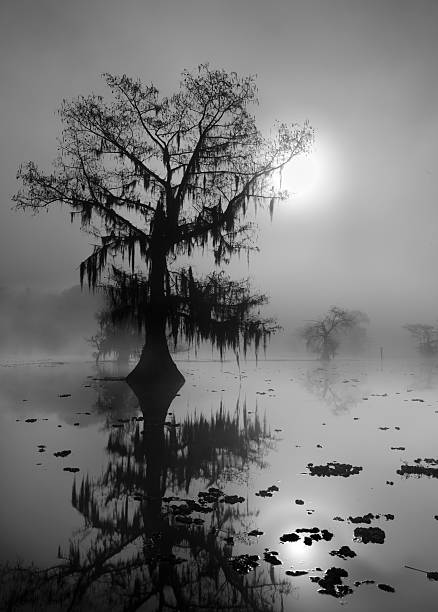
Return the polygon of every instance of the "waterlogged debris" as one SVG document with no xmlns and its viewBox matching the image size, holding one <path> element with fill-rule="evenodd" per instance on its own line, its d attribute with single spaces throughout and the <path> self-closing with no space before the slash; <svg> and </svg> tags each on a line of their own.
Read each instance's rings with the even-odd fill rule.
<svg viewBox="0 0 438 612">
<path fill-rule="evenodd" d="M 404 567 L 412 570 L 426 574 L 428 580 L 438 581 L 438 572 L 436 571 L 428 571 L 416 568 L 406 565 Z"/>
<path fill-rule="evenodd" d="M 37 421 L 37 419 L 35 418 L 29 418 L 24 421 L 27 423 L 33 423 Z"/>
<path fill-rule="evenodd" d="M 278 553 L 277 551 L 272 551 L 266 550 L 264 553 L 264 560 L 272 565 L 276 566 L 277 565 L 282 565 L 282 561 L 277 557 Z"/>
<path fill-rule="evenodd" d="M 345 560 L 348 558 L 353 558 L 357 556 L 357 554 L 351 549 L 347 546 L 346 545 L 339 548 L 341 549 L 330 551 L 329 555 L 339 557 Z"/>
<path fill-rule="evenodd" d="M 64 466 L 63 471 L 74 473 L 81 471 L 80 470 L 80 469 L 76 467 L 65 467 Z"/>
<path fill-rule="evenodd" d="M 389 427 L 385 426 L 383 426 L 381 427 L 377 428 L 383 431 L 389 430 Z"/>
<path fill-rule="evenodd" d="M 398 446 L 400 447 L 390 447 L 390 450 L 398 450 L 402 451 L 406 450 L 406 447 Z"/>
<path fill-rule="evenodd" d="M 288 570 L 284 573 L 287 575 L 295 577 L 303 576 L 308 574 L 308 571 L 300 570 L 294 570 L 296 571 L 290 570 Z"/>
<path fill-rule="evenodd" d="M 244 554 L 233 557 L 231 557 L 230 562 L 231 565 L 234 570 L 235 571 L 240 574 L 247 574 L 253 570 L 261 564 L 259 563 L 260 557 L 257 555 L 253 555 Z"/>
<path fill-rule="evenodd" d="M 72 451 L 70 450 L 62 450 L 64 451 L 60 451 L 53 453 L 55 457 L 65 457 L 71 454 Z"/>
<path fill-rule="evenodd" d="M 395 590 L 392 586 L 382 583 L 377 584 L 378 588 L 386 592 L 390 592 L 394 594 Z"/>
<path fill-rule="evenodd" d="M 375 582 L 374 580 L 366 579 L 361 581 L 356 581 L 354 582 L 354 586 L 358 587 L 364 584 L 375 584 Z"/>
<path fill-rule="evenodd" d="M 328 463 L 325 465 L 314 465 L 312 462 L 307 465 L 312 476 L 326 476 L 328 477 L 333 476 L 337 476 L 348 477 L 359 473 L 364 469 L 360 466 L 354 466 L 350 464 L 339 463 L 334 461 Z"/>
<path fill-rule="evenodd" d="M 264 534 L 264 532 L 257 529 L 254 529 L 248 533 L 248 536 L 252 536 L 256 537 L 260 536 Z"/>
<path fill-rule="evenodd" d="M 342 579 L 348 577 L 348 573 L 345 569 L 333 567 L 328 569 L 322 578 L 316 577 L 311 577 L 312 582 L 318 583 L 321 588 L 317 591 L 321 594 L 326 594 L 337 598 L 341 598 L 353 592 L 353 590 L 347 585 L 343 585 Z"/>
<path fill-rule="evenodd" d="M 65 394 L 58 394 L 58 397 L 61 398 L 71 397 L 71 394 L 67 393 Z"/>
<path fill-rule="evenodd" d="M 354 529 L 354 537 L 356 541 L 360 541 L 365 544 L 370 543 L 376 543 L 383 544 L 385 539 L 385 532 L 381 529 L 377 527 L 369 527 L 365 528 L 363 527 L 359 527 Z"/>
</svg>

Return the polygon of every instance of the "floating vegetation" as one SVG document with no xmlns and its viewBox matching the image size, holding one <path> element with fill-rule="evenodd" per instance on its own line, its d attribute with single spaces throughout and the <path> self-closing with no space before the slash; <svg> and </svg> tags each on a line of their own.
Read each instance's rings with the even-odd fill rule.
<svg viewBox="0 0 438 612">
<path fill-rule="evenodd" d="M 343 584 L 342 579 L 348 577 L 348 573 L 345 569 L 332 567 L 327 570 L 322 578 L 316 577 L 312 577 L 312 582 L 318 583 L 321 588 L 317 591 L 321 594 L 326 594 L 337 598 L 341 598 L 354 592 L 349 586 Z"/>
<path fill-rule="evenodd" d="M 333 538 L 333 533 L 332 533 L 325 529 L 320 530 L 320 529 L 316 527 L 311 528 L 297 528 L 295 532 L 283 534 L 280 538 L 280 542 L 295 542 L 301 539 L 300 538 L 299 533 L 306 533 L 310 535 L 304 537 L 303 541 L 305 545 L 310 546 L 315 542 L 322 540 L 329 541 Z"/>
<path fill-rule="evenodd" d="M 339 463 L 334 461 L 328 463 L 325 465 L 314 465 L 312 462 L 307 465 L 312 476 L 325 476 L 329 477 L 332 476 L 337 476 L 348 477 L 359 473 L 364 469 L 360 466 L 354 466 L 350 464 Z"/>
<path fill-rule="evenodd" d="M 72 451 L 70 450 L 62 450 L 64 451 L 60 451 L 53 453 L 55 457 L 65 457 L 71 454 Z"/>
<path fill-rule="evenodd" d="M 360 541 L 365 544 L 370 543 L 376 543 L 383 544 L 385 539 L 385 532 L 381 529 L 377 527 L 369 527 L 365 528 L 363 527 L 359 527 L 354 529 L 354 535 L 355 541 Z"/>
<path fill-rule="evenodd" d="M 254 529 L 248 533 L 248 536 L 253 536 L 257 537 L 263 535 L 264 533 L 264 532 L 257 529 Z"/>
<path fill-rule="evenodd" d="M 387 521 L 394 520 L 394 515 L 389 513 L 385 514 L 377 514 L 367 513 L 366 515 L 354 517 L 350 516 L 349 515 L 348 520 L 352 523 L 356 524 L 360 523 L 371 524 L 371 520 L 377 520 L 381 518 L 382 515 Z"/>
<path fill-rule="evenodd" d="M 230 504 L 232 504 L 241 503 L 245 501 L 245 498 L 237 495 L 225 495 L 223 499 L 224 502 Z"/>
<path fill-rule="evenodd" d="M 272 485 L 266 489 L 263 489 L 255 493 L 256 496 L 265 497 L 271 497 L 273 496 L 273 492 L 279 491 L 279 489 L 276 485 Z"/>
<path fill-rule="evenodd" d="M 425 476 L 434 478 L 438 478 L 438 465 L 438 460 L 429 458 L 423 459 L 419 458 L 414 461 L 415 465 L 404 464 L 397 470 L 397 474 L 407 477 L 412 476 Z M 431 465 L 435 465 L 436 467 L 431 467 Z"/>
<path fill-rule="evenodd" d="M 353 558 L 357 556 L 357 554 L 347 546 L 345 545 L 338 550 L 334 550 L 329 553 L 332 556 L 336 556 L 341 558 L 345 560 L 348 558 Z"/>
<path fill-rule="evenodd" d="M 392 586 L 382 583 L 377 584 L 378 588 L 384 591 L 394 593 L 395 591 L 395 590 Z"/>
<path fill-rule="evenodd" d="M 264 560 L 272 565 L 276 566 L 277 565 L 282 565 L 282 561 L 278 558 L 278 552 L 276 551 L 272 551 L 266 550 L 264 553 Z"/>
<path fill-rule="evenodd" d="M 235 571 L 240 574 L 247 574 L 253 570 L 260 565 L 259 561 L 260 557 L 257 555 L 253 555 L 244 554 L 233 557 L 231 557 L 230 562 L 231 565 L 234 570 Z"/>
<path fill-rule="evenodd" d="M 280 541 L 283 542 L 295 542 L 299 540 L 300 540 L 300 536 L 296 533 L 292 532 L 293 533 L 288 533 L 284 534 L 280 537 Z"/>
</svg>

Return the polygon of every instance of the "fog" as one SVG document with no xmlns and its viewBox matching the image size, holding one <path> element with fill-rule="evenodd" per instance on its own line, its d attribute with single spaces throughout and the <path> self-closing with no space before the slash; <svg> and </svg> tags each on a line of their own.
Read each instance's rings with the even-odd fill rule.
<svg viewBox="0 0 438 612">
<path fill-rule="evenodd" d="M 78 285 L 57 293 L 53 293 L 31 290 L 9 290 L 5 288 L 0 288 L 0 313 L 1 357 L 13 359 L 52 357 L 61 356 L 81 356 L 91 358 L 92 349 L 87 339 L 95 334 L 98 326 L 95 316 L 102 304 L 101 296 L 82 291 Z"/>
<path fill-rule="evenodd" d="M 438 315 L 438 284 L 436 280 L 438 182 L 435 166 L 438 129 L 436 63 L 438 47 L 438 4 L 432 0 L 386 0 L 382 2 L 355 0 L 278 0 L 270 5 L 259 1 L 222 2 L 191 0 L 183 4 L 170 0 L 160 3 L 129 1 L 122 6 L 116 2 L 70 3 L 5 1 L 1 9 L 1 106 L 3 135 L 0 156 L 0 257 L 1 265 L 3 352 L 38 346 L 47 351 L 60 351 L 61 345 L 79 347 L 94 326 L 92 309 L 81 319 L 73 308 L 70 328 L 65 309 L 54 306 L 62 292 L 78 283 L 78 264 L 91 252 L 95 240 L 70 222 L 67 211 L 56 207 L 38 216 L 11 210 L 11 197 L 19 187 L 14 177 L 20 164 L 31 158 L 49 171 L 61 129 L 56 111 L 63 99 L 91 92 L 105 93 L 100 76 L 103 72 L 124 73 L 152 82 L 167 93 L 177 90 L 180 72 L 204 62 L 243 74 L 257 74 L 260 103 L 254 110 L 261 128 L 266 134 L 276 119 L 288 122 L 309 120 L 315 131 L 315 152 L 321 171 L 309 193 L 298 193 L 276 208 L 272 223 L 267 213 L 259 213 L 258 253 L 251 255 L 249 268 L 245 261 L 234 261 L 226 268 L 235 279 L 251 275 L 254 285 L 271 298 L 266 312 L 276 317 L 284 329 L 272 343 L 272 352 L 287 353 L 294 344 L 293 331 L 305 320 L 319 317 L 333 304 L 366 312 L 371 320 L 369 333 L 372 346 L 409 346 L 409 339 L 400 326 L 408 322 L 434 323 Z M 202 271 L 212 270 L 211 258 L 197 253 L 191 263 Z M 24 292 L 28 286 L 36 297 L 31 306 L 25 306 Z M 11 295 L 23 296 L 16 310 Z"/>
</svg>

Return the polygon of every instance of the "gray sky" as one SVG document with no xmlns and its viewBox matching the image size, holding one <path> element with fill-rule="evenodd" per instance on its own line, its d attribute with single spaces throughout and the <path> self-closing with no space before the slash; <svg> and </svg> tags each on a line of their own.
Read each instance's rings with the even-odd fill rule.
<svg viewBox="0 0 438 612">
<path fill-rule="evenodd" d="M 365 310 L 374 321 L 392 319 L 397 322 L 438 318 L 437 254 L 438 250 L 438 2 L 434 0 L 323 0 L 123 0 L 3 0 L 0 11 L 0 100 L 1 115 L 0 200 L 0 285 L 62 289 L 78 282 L 78 263 L 88 252 L 91 239 L 70 223 L 66 211 L 56 210 L 37 216 L 11 210 L 10 196 L 17 190 L 15 175 L 19 164 L 31 158 L 47 169 L 55 155 L 60 126 L 56 112 L 63 98 L 101 89 L 101 72 L 124 73 L 151 81 L 167 93 L 177 88 L 181 71 L 205 62 L 244 74 L 257 73 L 260 103 L 257 114 L 264 129 L 277 119 L 301 122 L 308 118 L 315 129 L 319 174 L 308 191 L 276 210 L 272 224 L 267 215 L 259 215 L 261 253 L 252 259 L 249 272 L 258 286 L 271 295 L 271 308 L 285 326 L 300 318 L 312 318 L 333 304 Z M 233 267 L 237 276 L 249 273 L 243 262 Z"/>
</svg>

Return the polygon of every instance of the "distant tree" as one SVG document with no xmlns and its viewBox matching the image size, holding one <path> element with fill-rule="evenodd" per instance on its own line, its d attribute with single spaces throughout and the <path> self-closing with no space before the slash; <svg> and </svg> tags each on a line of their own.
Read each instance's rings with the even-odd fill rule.
<svg viewBox="0 0 438 612">
<path fill-rule="evenodd" d="M 368 316 L 359 311 L 350 311 L 336 306 L 332 306 L 326 315 L 317 320 L 308 322 L 298 333 L 305 340 L 307 349 L 315 353 L 319 354 L 322 360 L 329 360 L 335 356 L 339 343 L 339 339 L 341 334 L 356 327 L 361 323 L 368 322 Z"/>
<path fill-rule="evenodd" d="M 402 327 L 410 332 L 411 336 L 418 342 L 417 346 L 420 353 L 424 355 L 432 355 L 438 352 L 438 329 L 432 325 L 415 323 L 417 324 L 407 324 Z"/>
<path fill-rule="evenodd" d="M 242 327 L 220 316 L 238 317 L 243 324 L 254 303 L 245 287 L 245 294 L 223 276 L 211 275 L 205 280 L 196 281 L 190 270 L 174 270 L 171 265 L 179 255 L 190 255 L 198 248 L 212 247 L 216 265 L 229 261 L 231 255 L 255 249 L 253 234 L 254 225 L 246 220 L 249 203 L 268 206 L 271 214 L 276 201 L 286 196 L 271 180 L 292 158 L 308 150 L 313 140 L 313 132 L 306 122 L 303 126 L 279 124 L 272 138 L 263 138 L 247 108 L 257 101 L 254 77 L 242 77 L 201 65 L 195 73 L 184 71 L 179 92 L 169 97 L 159 97 L 157 88 L 125 76 L 104 76 L 114 99 L 107 104 L 101 96 L 91 95 L 62 103 L 60 114 L 64 127 L 53 172 L 46 175 L 31 161 L 19 169 L 18 176 L 24 187 L 14 198 L 18 207 L 38 211 L 54 204 L 68 205 L 72 220 L 79 218 L 82 227 L 100 239 L 93 252 L 80 266 L 80 276 L 92 289 L 97 286 L 110 256 L 128 257 L 130 276 L 125 269 L 124 290 L 128 292 L 127 303 L 135 300 L 143 307 L 137 311 L 139 326 L 145 331 L 146 341 L 139 363 L 127 379 L 145 382 L 172 374 L 181 377 L 169 353 L 166 335 L 168 329 L 190 339 L 197 335 L 195 329 L 202 320 L 200 336 L 210 339 L 208 329 L 214 329 L 214 340 L 221 350 L 237 344 Z M 244 326 L 247 342 L 270 333 L 263 320 L 254 319 L 250 326 Z M 192 316 L 204 290 L 207 302 L 212 298 L 227 307 L 220 313 L 220 308 L 204 309 L 200 319 Z M 139 277 L 135 268 L 137 261 L 143 264 Z M 232 299 L 238 299 L 233 309 Z"/>
</svg>

